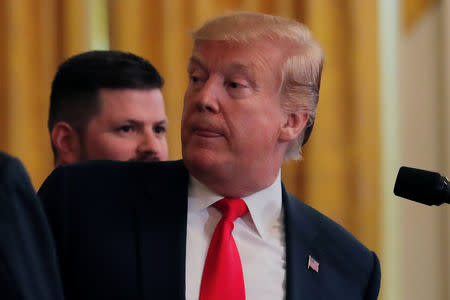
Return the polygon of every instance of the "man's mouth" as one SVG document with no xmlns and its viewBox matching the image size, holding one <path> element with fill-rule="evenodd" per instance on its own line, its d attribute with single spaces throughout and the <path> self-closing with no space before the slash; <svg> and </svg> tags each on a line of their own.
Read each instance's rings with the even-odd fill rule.
<svg viewBox="0 0 450 300">
<path fill-rule="evenodd" d="M 223 136 L 222 132 L 219 127 L 215 127 L 209 124 L 198 124 L 200 125 L 196 125 L 192 126 L 192 130 L 195 135 L 202 137 L 210 138 L 219 137 Z"/>
<path fill-rule="evenodd" d="M 194 134 L 202 137 L 206 137 L 210 138 L 215 137 L 219 137 L 223 135 L 219 133 L 218 132 L 204 129 L 194 129 Z"/>
</svg>

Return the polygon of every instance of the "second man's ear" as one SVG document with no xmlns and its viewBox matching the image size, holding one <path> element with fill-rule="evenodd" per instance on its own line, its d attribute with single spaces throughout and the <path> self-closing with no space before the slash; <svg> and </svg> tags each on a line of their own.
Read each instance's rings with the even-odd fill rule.
<svg viewBox="0 0 450 300">
<path fill-rule="evenodd" d="M 304 112 L 298 112 L 294 113 L 287 113 L 285 121 L 281 130 L 280 136 L 280 140 L 284 142 L 289 142 L 297 138 L 299 134 L 303 131 L 307 123 L 308 117 L 309 117 L 308 113 Z"/>
<path fill-rule="evenodd" d="M 69 124 L 65 122 L 57 122 L 53 128 L 51 132 L 51 140 L 52 144 L 56 151 L 55 164 L 57 165 L 74 163 L 80 160 L 80 137 L 77 131 Z"/>
</svg>

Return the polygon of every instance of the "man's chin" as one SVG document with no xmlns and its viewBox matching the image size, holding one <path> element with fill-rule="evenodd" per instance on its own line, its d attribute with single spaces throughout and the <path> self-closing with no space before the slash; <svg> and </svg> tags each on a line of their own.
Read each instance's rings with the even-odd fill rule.
<svg viewBox="0 0 450 300">
<path fill-rule="evenodd" d="M 212 151 L 194 151 L 196 152 L 183 153 L 183 159 L 188 170 L 193 173 L 202 173 L 213 172 L 221 164 L 221 160 L 218 156 L 216 152 Z"/>
</svg>

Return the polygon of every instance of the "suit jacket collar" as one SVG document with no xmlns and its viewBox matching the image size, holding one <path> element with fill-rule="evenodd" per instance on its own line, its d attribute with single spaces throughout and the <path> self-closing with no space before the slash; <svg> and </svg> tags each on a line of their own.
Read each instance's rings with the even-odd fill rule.
<svg viewBox="0 0 450 300">
<path fill-rule="evenodd" d="M 320 251 L 315 245 L 315 241 L 318 235 L 317 226 L 315 219 L 311 219 L 305 213 L 306 205 L 288 193 L 283 185 L 283 202 L 285 229 L 286 251 L 286 300 L 303 299 L 320 299 L 319 273 L 308 267 L 309 255 L 320 263 Z"/>
</svg>

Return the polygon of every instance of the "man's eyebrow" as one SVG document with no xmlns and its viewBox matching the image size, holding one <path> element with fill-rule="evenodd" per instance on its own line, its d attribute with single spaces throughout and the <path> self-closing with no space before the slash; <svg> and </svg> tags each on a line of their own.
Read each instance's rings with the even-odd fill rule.
<svg viewBox="0 0 450 300">
<path fill-rule="evenodd" d="M 196 64 L 202 67 L 203 67 L 203 63 L 202 63 L 201 59 L 195 56 L 192 56 L 189 60 L 188 67 L 192 65 L 192 64 Z"/>
<path fill-rule="evenodd" d="M 143 126 L 145 122 L 145 121 L 133 119 L 128 119 L 124 121 L 126 123 L 137 126 Z M 167 119 L 163 119 L 154 123 L 153 126 L 164 126 L 168 127 L 169 123 Z"/>
<path fill-rule="evenodd" d="M 241 62 L 235 61 L 236 62 L 231 62 L 231 63 L 224 66 L 222 71 L 230 75 L 235 73 L 239 73 L 243 74 L 254 88 L 256 88 L 257 84 L 256 83 L 256 76 L 255 69 L 252 64 L 248 65 Z M 193 71 L 189 69 L 191 68 L 193 64 L 198 66 L 203 69 L 205 69 L 205 67 L 202 61 L 199 57 L 193 56 L 192 56 L 189 61 L 188 66 L 188 72 Z"/>
<path fill-rule="evenodd" d="M 252 66 L 250 65 L 244 64 L 240 62 L 232 62 L 226 66 L 226 69 L 228 69 L 232 71 L 240 71 L 251 74 L 253 73 Z M 200 66 L 200 67 L 204 67 L 204 64 L 200 58 L 196 56 L 191 56 L 191 58 L 189 60 L 188 66 L 192 64 L 196 64 Z"/>
<path fill-rule="evenodd" d="M 143 122 L 139 120 L 133 119 L 127 119 L 123 122 L 128 123 L 134 125 L 139 125 L 143 124 Z"/>
</svg>

